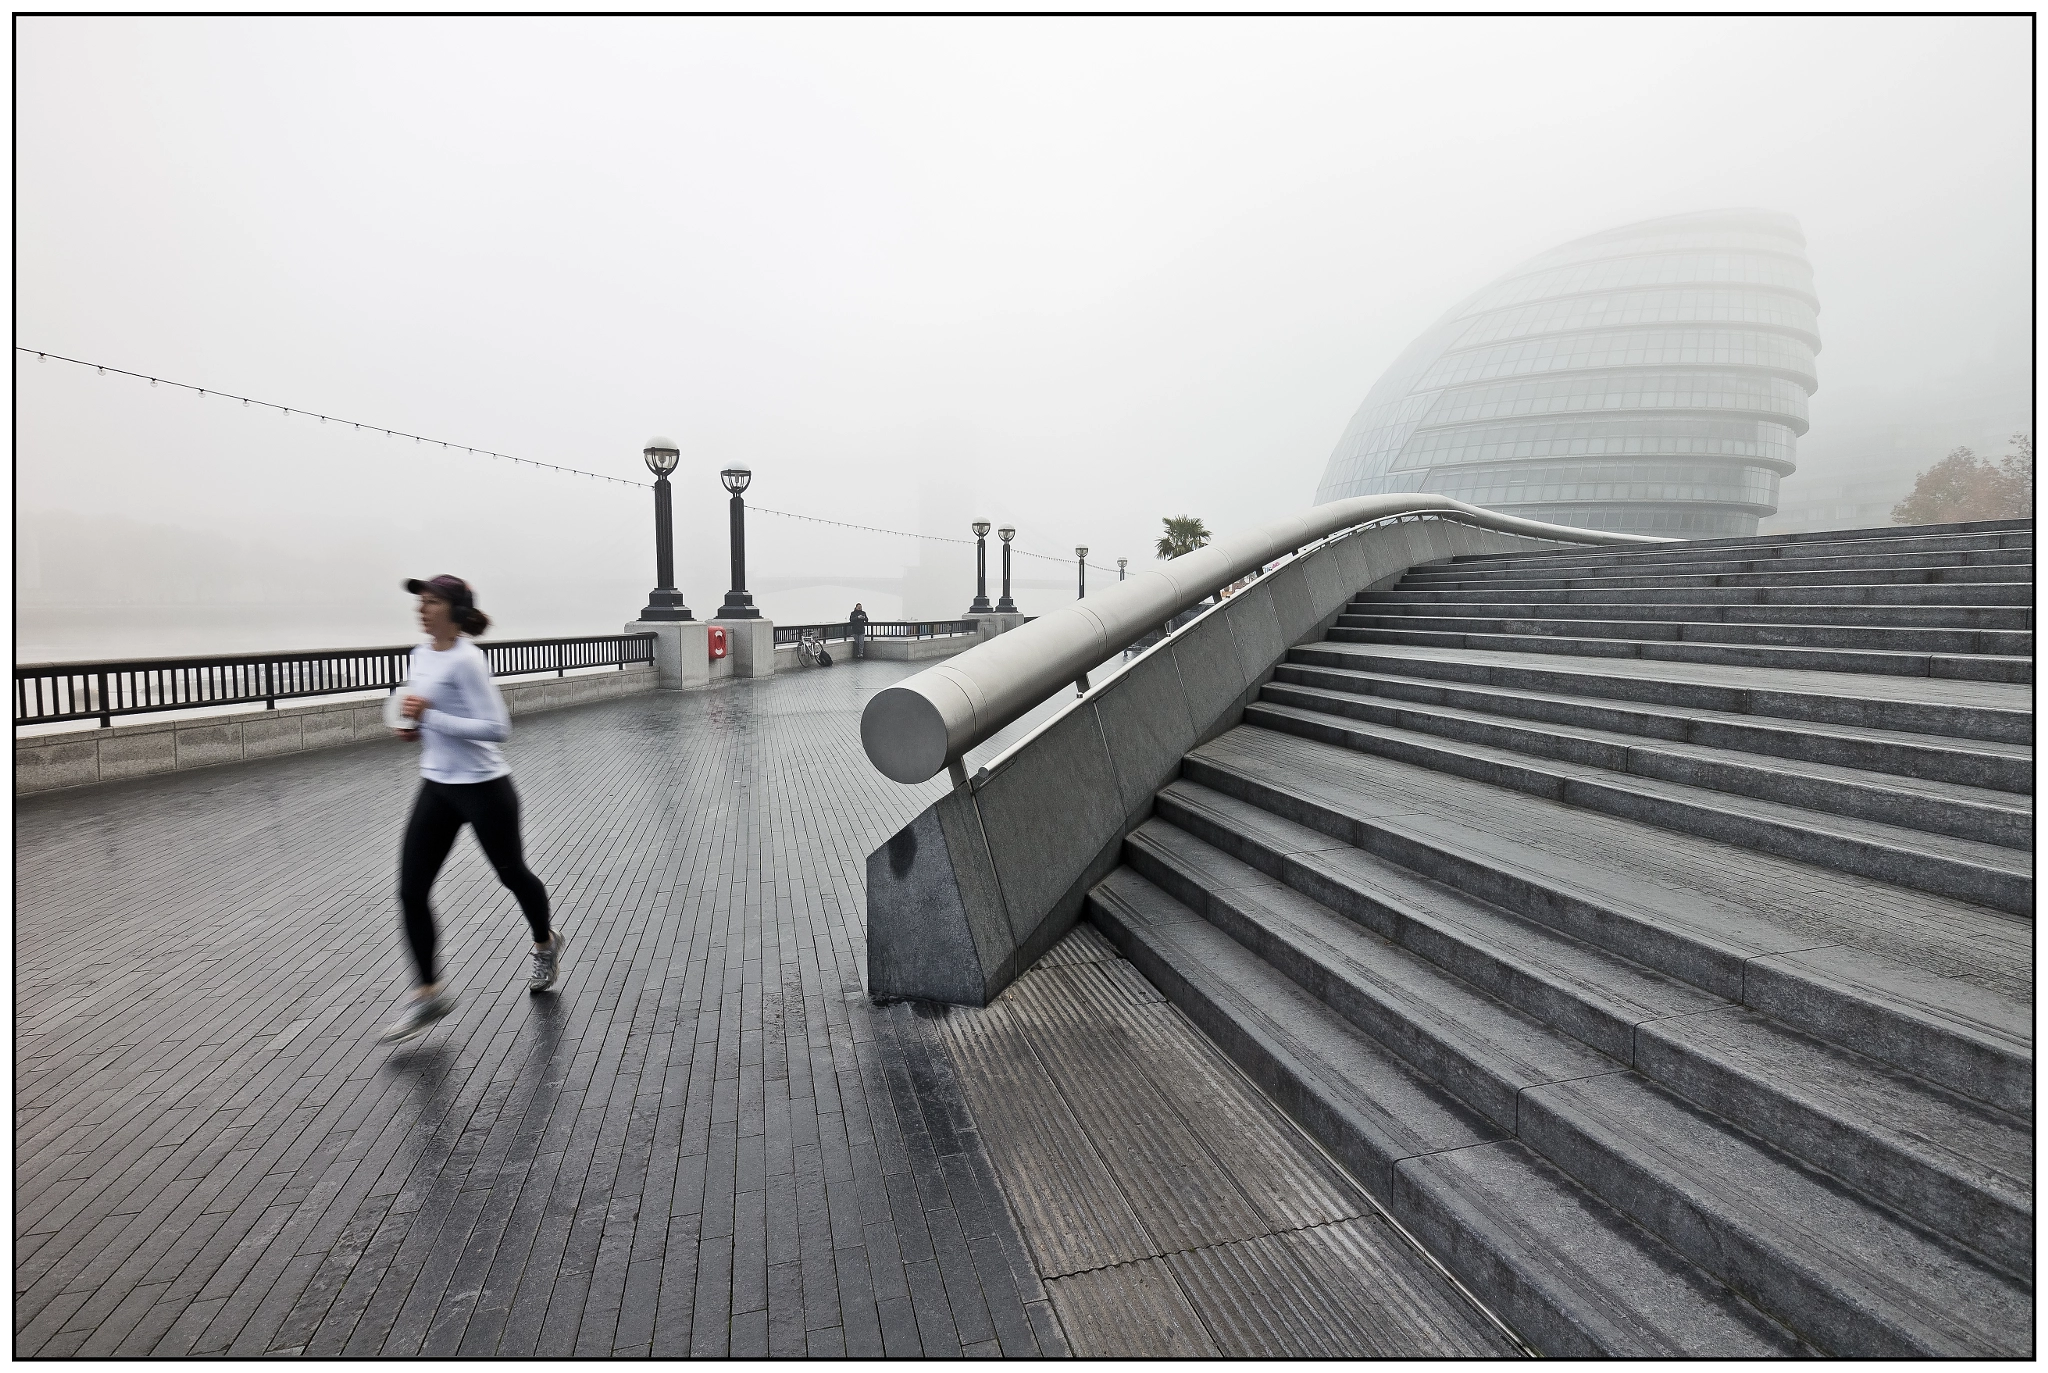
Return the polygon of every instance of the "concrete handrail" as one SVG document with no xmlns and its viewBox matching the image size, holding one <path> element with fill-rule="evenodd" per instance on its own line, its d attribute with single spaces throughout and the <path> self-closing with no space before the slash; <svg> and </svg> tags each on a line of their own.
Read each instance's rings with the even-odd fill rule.
<svg viewBox="0 0 2048 1373">
<path fill-rule="evenodd" d="M 1136 640 L 1255 569 L 1340 532 L 1404 516 L 1435 516 L 1498 531 L 1563 542 L 1594 544 L 1656 544 L 1666 539 L 1561 526 L 1509 516 L 1434 494 L 1392 493 L 1330 502 L 1209 544 L 994 638 L 878 693 L 863 711 L 861 727 L 863 745 L 874 767 L 898 783 L 920 783 L 959 761 L 966 752 Z"/>
</svg>

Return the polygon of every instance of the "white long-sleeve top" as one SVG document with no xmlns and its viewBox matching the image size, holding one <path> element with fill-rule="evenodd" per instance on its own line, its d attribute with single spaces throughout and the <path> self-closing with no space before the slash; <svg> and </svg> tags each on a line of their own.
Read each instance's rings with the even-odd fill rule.
<svg viewBox="0 0 2048 1373">
<path fill-rule="evenodd" d="M 450 649 L 437 651 L 429 641 L 416 646 L 411 655 L 408 682 L 400 693 L 421 696 L 431 703 L 420 715 L 421 747 L 420 769 L 423 777 L 436 782 L 462 784 L 488 781 L 510 774 L 497 744 L 509 737 L 509 715 L 483 653 L 468 639 L 458 639 Z"/>
</svg>

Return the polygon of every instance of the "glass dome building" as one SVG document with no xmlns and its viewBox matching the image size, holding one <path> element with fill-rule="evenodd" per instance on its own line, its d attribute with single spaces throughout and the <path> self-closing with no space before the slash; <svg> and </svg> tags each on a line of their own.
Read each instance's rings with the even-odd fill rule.
<svg viewBox="0 0 2048 1373">
<path fill-rule="evenodd" d="M 1316 501 L 1403 490 L 1438 492 L 1507 513 L 1579 527 L 1691 537 L 1747 536 L 1777 507 L 1779 479 L 1793 471 L 1795 438 L 1807 430 L 1807 398 L 1816 390 L 1817 300 L 1798 222 L 1789 215 L 1759 210 L 1723 210 L 1645 221 L 1572 241 L 1530 260 L 1453 308 L 1405 351 L 1372 389 L 1333 450 Z"/>
</svg>

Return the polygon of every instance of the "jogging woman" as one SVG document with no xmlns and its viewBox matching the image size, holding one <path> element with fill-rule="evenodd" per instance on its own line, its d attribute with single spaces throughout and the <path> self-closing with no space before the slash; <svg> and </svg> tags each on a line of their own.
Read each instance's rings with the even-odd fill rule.
<svg viewBox="0 0 2048 1373">
<path fill-rule="evenodd" d="M 519 801 L 497 745 L 509 736 L 509 716 L 483 653 L 461 636 L 483 634 L 490 621 L 475 605 L 473 590 L 460 578 L 446 575 L 403 583 L 406 590 L 419 595 L 419 624 L 431 640 L 413 649 L 401 717 L 412 724 L 399 737 L 420 741 L 422 782 L 403 839 L 399 890 L 406 935 L 415 965 L 418 985 L 406 1014 L 383 1032 L 386 1042 L 414 1038 L 455 1008 L 455 996 L 443 987 L 436 965 L 437 930 L 429 902 L 429 892 L 463 824 L 468 823 L 500 880 L 517 898 L 533 935 L 531 991 L 544 991 L 556 981 L 566 940 L 550 927 L 548 898 L 543 884 L 524 864 L 519 822 Z"/>
</svg>

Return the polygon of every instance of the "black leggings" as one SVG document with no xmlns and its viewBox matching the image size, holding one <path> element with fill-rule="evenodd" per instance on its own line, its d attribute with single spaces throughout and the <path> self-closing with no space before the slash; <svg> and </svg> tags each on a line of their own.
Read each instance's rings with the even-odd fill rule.
<svg viewBox="0 0 2048 1373">
<path fill-rule="evenodd" d="M 403 838 L 399 892 L 406 931 L 421 986 L 436 982 L 435 961 L 437 933 L 428 898 L 432 886 L 464 822 L 472 826 L 479 843 L 502 883 L 515 895 L 529 923 L 535 944 L 550 939 L 549 904 L 544 884 L 525 866 L 519 824 L 519 801 L 509 776 L 472 784 L 451 784 L 423 780 Z"/>
</svg>

